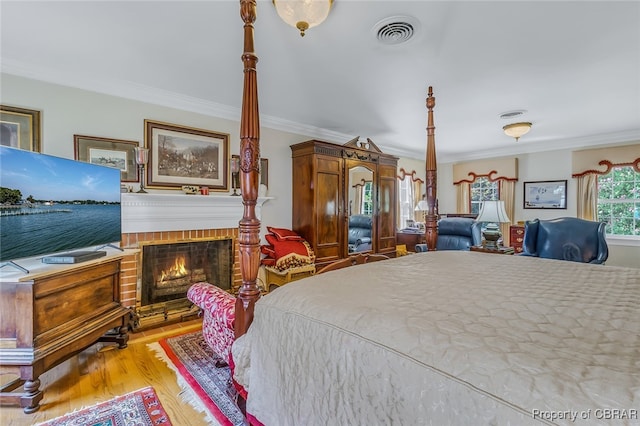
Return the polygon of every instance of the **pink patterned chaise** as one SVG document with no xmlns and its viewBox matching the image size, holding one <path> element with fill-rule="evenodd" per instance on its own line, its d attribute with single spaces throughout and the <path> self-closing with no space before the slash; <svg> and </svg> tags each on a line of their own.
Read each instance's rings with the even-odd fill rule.
<svg viewBox="0 0 640 426">
<path fill-rule="evenodd" d="M 200 307 L 203 313 L 203 335 L 206 343 L 228 364 L 230 360 L 231 352 L 231 347 L 234 341 L 235 302 L 236 297 L 222 289 L 206 282 L 200 282 L 192 285 L 187 292 L 187 297 L 191 302 Z"/>
</svg>

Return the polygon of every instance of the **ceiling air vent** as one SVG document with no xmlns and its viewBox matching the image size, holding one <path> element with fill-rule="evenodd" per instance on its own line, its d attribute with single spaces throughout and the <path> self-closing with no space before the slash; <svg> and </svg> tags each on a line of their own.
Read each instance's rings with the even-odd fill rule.
<svg viewBox="0 0 640 426">
<path fill-rule="evenodd" d="M 515 111 L 511 111 L 500 114 L 499 118 L 500 117 L 502 119 L 509 119 L 522 115 L 527 111 L 525 110 L 513 110 Z"/>
<path fill-rule="evenodd" d="M 380 21 L 372 28 L 379 42 L 386 45 L 396 45 L 404 43 L 410 40 L 415 34 L 419 27 L 418 22 L 415 18 L 404 16 L 393 16 Z"/>
</svg>

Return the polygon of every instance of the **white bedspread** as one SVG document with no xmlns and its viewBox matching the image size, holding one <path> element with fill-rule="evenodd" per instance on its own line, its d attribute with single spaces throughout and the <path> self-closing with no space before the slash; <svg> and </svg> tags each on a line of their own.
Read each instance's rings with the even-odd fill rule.
<svg viewBox="0 0 640 426">
<path fill-rule="evenodd" d="M 286 285 L 258 301 L 252 326 L 233 346 L 236 380 L 249 390 L 247 410 L 266 425 L 431 425 L 640 424 L 640 270 L 516 256 L 454 251 L 421 253 L 321 274 Z"/>
</svg>

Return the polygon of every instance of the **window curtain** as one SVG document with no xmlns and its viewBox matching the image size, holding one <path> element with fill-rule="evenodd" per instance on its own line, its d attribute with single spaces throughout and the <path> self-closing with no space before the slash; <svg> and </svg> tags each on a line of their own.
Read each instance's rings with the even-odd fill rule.
<svg viewBox="0 0 640 426">
<path fill-rule="evenodd" d="M 453 168 L 454 185 L 456 186 L 456 203 L 457 213 L 470 213 L 470 185 L 479 177 L 487 177 L 491 182 L 499 181 L 500 199 L 505 201 L 505 206 L 510 219 L 514 220 L 514 211 L 515 183 L 518 179 L 518 162 L 516 157 L 507 157 L 503 158 L 487 159 L 455 164 Z M 503 188 L 506 193 L 503 200 Z M 503 226 L 508 230 L 508 224 Z M 509 184 L 502 184 L 507 181 Z"/>
<path fill-rule="evenodd" d="M 625 145 L 625 146 L 591 149 L 572 152 L 572 176 L 577 182 L 577 217 L 580 218 L 593 221 L 597 220 L 597 202 L 598 196 L 597 179 L 598 175 L 604 175 L 609 173 L 613 167 L 622 166 L 630 166 L 640 173 L 640 144 Z"/>
<path fill-rule="evenodd" d="M 470 183 L 465 181 L 455 185 L 456 191 L 456 213 L 462 214 L 466 214 L 470 213 Z"/>
<path fill-rule="evenodd" d="M 501 179 L 499 183 L 500 196 L 500 200 L 504 202 L 506 212 L 512 223 L 506 223 L 500 224 L 500 227 L 503 239 L 503 245 L 506 247 L 511 247 L 510 240 L 510 227 L 514 220 L 515 210 L 515 201 L 516 181 L 514 180 Z"/>
<path fill-rule="evenodd" d="M 410 179 L 411 184 L 408 189 L 410 200 L 410 204 L 411 212 L 407 215 L 417 221 L 424 221 L 423 212 L 414 210 L 422 198 L 422 188 L 423 180 L 416 176 L 417 172 L 414 170 L 407 172 L 404 168 L 400 168 L 399 176 L 397 176 L 398 184 L 398 194 L 401 194 L 400 185 L 406 179 Z M 401 204 L 405 200 L 400 200 L 396 205 L 396 215 L 397 221 L 396 225 L 398 229 L 402 228 L 403 224 L 401 208 Z"/>
<path fill-rule="evenodd" d="M 424 211 L 415 211 L 418 204 L 422 199 L 422 185 L 423 181 L 419 179 L 413 181 L 412 189 L 413 197 L 413 204 L 412 208 L 414 213 L 414 220 L 421 222 L 425 221 L 424 220 Z"/>
</svg>

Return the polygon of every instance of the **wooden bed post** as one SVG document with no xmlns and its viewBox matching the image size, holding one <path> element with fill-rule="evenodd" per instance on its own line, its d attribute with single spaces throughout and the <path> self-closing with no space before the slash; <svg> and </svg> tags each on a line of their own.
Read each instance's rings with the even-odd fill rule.
<svg viewBox="0 0 640 426">
<path fill-rule="evenodd" d="M 435 250 L 436 248 L 438 230 L 437 225 L 438 216 L 436 208 L 437 204 L 437 170 L 435 144 L 435 137 L 434 133 L 435 129 L 433 117 L 433 109 L 435 106 L 435 100 L 431 86 L 429 86 L 426 104 L 428 111 L 427 140 L 426 163 L 426 191 L 427 211 L 425 215 L 425 220 L 426 240 L 429 251 Z"/>
<path fill-rule="evenodd" d="M 256 18 L 256 0 L 240 0 L 240 14 L 244 23 L 244 52 L 242 56 L 244 67 L 244 81 L 240 127 L 240 184 L 244 207 L 243 216 L 239 223 L 239 234 L 238 241 L 242 284 L 239 290 L 235 308 L 235 337 L 238 338 L 246 332 L 253 319 L 255 302 L 260 298 L 260 292 L 256 282 L 260 259 L 259 245 L 260 241 L 260 222 L 255 215 L 255 209 L 258 192 L 260 152 L 259 145 L 259 116 L 256 66 L 258 59 L 254 52 L 254 29 L 253 24 Z"/>
</svg>

